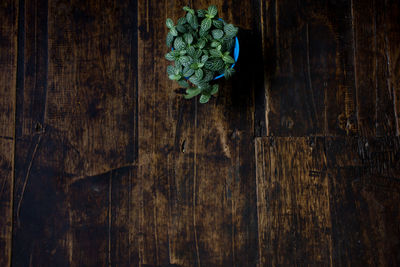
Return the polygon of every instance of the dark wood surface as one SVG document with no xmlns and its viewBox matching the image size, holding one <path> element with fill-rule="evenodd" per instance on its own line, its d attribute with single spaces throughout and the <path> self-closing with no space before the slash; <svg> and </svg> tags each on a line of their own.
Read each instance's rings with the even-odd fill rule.
<svg viewBox="0 0 400 267">
<path fill-rule="evenodd" d="M 0 266 L 337 266 L 400 266 L 400 260 L 400 45 L 400 3 L 395 0 L 294 1 L 290 0 L 208 1 L 134 1 L 3 0 L 0 7 Z M 178 85 L 168 80 L 166 72 L 165 18 L 170 17 L 175 20 L 183 14 L 182 7 L 206 8 L 210 4 L 217 5 L 221 17 L 239 26 L 240 54 L 236 75 L 230 81 L 221 81 L 219 94 L 205 105 L 183 99 Z"/>
</svg>

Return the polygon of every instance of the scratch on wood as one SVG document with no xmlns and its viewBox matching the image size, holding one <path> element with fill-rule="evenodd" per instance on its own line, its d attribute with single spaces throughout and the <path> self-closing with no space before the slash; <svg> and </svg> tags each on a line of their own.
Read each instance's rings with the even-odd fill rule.
<svg viewBox="0 0 400 267">
<path fill-rule="evenodd" d="M 375 76 L 375 116 L 374 121 L 375 119 L 375 126 L 374 124 L 376 134 L 378 127 L 378 110 L 379 96 L 378 91 L 379 87 L 378 82 L 378 59 L 376 51 L 377 51 L 377 31 L 376 16 L 376 12 L 374 8 L 373 14 L 374 34 L 374 48 L 375 54 L 374 52 L 375 66 L 374 65 L 375 69 L 374 68 Z M 373 5 L 375 6 L 375 1 L 373 1 Z"/>
<path fill-rule="evenodd" d="M 260 191 L 262 186 L 260 183 L 260 178 L 262 177 L 266 177 L 265 170 L 265 160 L 264 143 L 261 138 L 256 138 L 255 143 L 255 149 L 256 171 L 256 187 L 257 209 L 257 215 L 258 229 L 258 233 L 262 232 L 260 221 L 261 222 L 260 208 L 261 198 Z M 258 237 L 258 247 L 259 259 L 262 263 L 262 258 L 263 252 L 261 236 L 260 234 Z M 262 159 L 262 163 L 260 164 L 259 158 L 260 150 L 261 150 Z"/>
<path fill-rule="evenodd" d="M 197 102 L 196 100 L 195 107 L 195 116 L 194 121 L 195 119 L 194 138 L 194 169 L 193 188 L 193 225 L 194 229 L 195 241 L 196 250 L 198 266 L 201 266 L 200 261 L 199 249 L 198 242 L 196 224 L 196 178 L 197 172 L 196 168 L 197 160 L 196 162 L 197 150 Z"/>
<path fill-rule="evenodd" d="M 317 118 L 316 116 L 317 112 L 314 95 L 312 83 L 310 65 L 310 51 L 309 32 L 309 25 L 307 22 L 306 27 L 306 44 L 307 62 L 307 75 L 309 82 L 310 91 L 312 104 L 313 104 L 313 108 L 315 119 Z"/>
<path fill-rule="evenodd" d="M 279 15 L 278 0 L 275 0 L 275 30 L 276 54 L 278 60 L 276 60 L 276 70 L 278 74 L 280 71 L 280 53 L 279 36 Z"/>
<path fill-rule="evenodd" d="M 33 163 L 34 159 L 40 143 L 41 141 L 42 135 L 39 135 L 38 140 L 36 144 L 30 161 L 29 164 L 25 178 L 25 179 L 22 191 L 21 196 L 18 203 L 17 210 L 17 218 L 18 226 L 20 226 L 20 220 L 19 216 L 20 214 L 20 210 L 22 202 L 26 188 L 28 180 Z"/>
<path fill-rule="evenodd" d="M 387 71 L 388 73 L 386 81 L 387 81 L 387 85 L 389 92 L 390 95 L 392 95 L 393 101 L 394 115 L 395 119 L 396 131 L 396 136 L 399 136 L 399 130 L 400 132 L 399 125 L 399 121 L 397 111 L 398 111 L 397 102 L 397 94 L 395 86 L 390 86 L 392 85 L 391 76 L 392 78 L 391 65 L 391 59 L 388 46 L 389 41 L 388 38 L 387 33 L 386 24 L 384 24 L 384 29 L 385 47 L 385 51 L 387 62 Z"/>
<path fill-rule="evenodd" d="M 112 208 L 112 176 L 113 172 L 110 172 L 109 183 L 109 196 L 108 215 L 108 265 L 111 266 L 111 232 L 112 214 L 111 210 Z"/>
<path fill-rule="evenodd" d="M 0 189 L 0 199 L 2 197 L 5 186 L 7 179 L 5 178 L 4 177 L 2 185 Z"/>
<path fill-rule="evenodd" d="M 350 132 L 355 133 L 357 130 L 355 124 L 353 120 L 355 108 L 353 94 L 350 87 L 344 87 L 345 109 L 345 118 L 346 122 L 345 129 L 348 135 Z"/>
<path fill-rule="evenodd" d="M 86 178 L 90 177 L 97 176 L 105 174 L 125 168 L 129 167 L 133 167 L 137 166 L 137 162 L 135 160 L 135 162 L 118 166 L 117 167 L 106 170 L 99 173 L 96 173 L 92 175 L 88 175 L 86 174 L 73 177 L 67 182 L 67 185 L 68 187 L 77 182 Z"/>
<path fill-rule="evenodd" d="M 155 238 L 156 260 L 157 265 L 159 265 L 160 264 L 159 259 L 159 252 L 158 241 L 158 237 L 157 220 L 158 222 L 157 215 L 157 207 L 158 203 L 157 199 L 158 199 L 157 189 L 155 189 L 154 190 L 154 202 L 153 209 L 154 227 L 154 238 Z M 160 179 L 154 175 L 154 185 L 158 184 L 157 183 L 157 179 Z M 154 123 L 153 125 L 155 125 Z M 157 186 L 155 187 L 157 188 Z"/>
<path fill-rule="evenodd" d="M 353 53 L 353 57 L 354 65 L 353 63 L 354 69 L 354 83 L 355 89 L 356 99 L 358 99 L 358 85 L 357 80 L 358 82 L 357 71 L 357 66 L 356 61 L 357 63 L 356 52 L 356 41 L 354 17 L 354 9 L 353 0 L 351 0 L 351 19 L 352 35 L 353 47 L 352 45 Z M 353 112 L 354 110 L 354 105 L 356 105 L 355 109 L 356 115 L 357 124 L 357 128 L 359 128 L 360 123 L 358 121 L 359 117 L 360 119 L 359 113 L 359 109 L 357 103 L 353 103 L 355 102 L 352 100 L 353 108 Z M 355 130 L 355 126 L 353 125 L 352 125 L 351 129 Z M 358 131 L 360 130 L 358 129 L 357 129 Z"/>
</svg>

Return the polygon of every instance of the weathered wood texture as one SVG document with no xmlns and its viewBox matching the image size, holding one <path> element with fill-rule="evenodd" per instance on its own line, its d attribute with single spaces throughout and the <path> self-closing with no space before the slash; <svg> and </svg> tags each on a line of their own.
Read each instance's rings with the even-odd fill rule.
<svg viewBox="0 0 400 267">
<path fill-rule="evenodd" d="M 400 262 L 400 230 L 398 226 L 400 219 L 400 208 L 397 204 L 400 200 L 400 138 L 373 138 L 365 139 L 347 138 L 269 137 L 271 138 L 256 138 L 257 195 L 260 261 L 260 266 L 398 266 Z"/>
<path fill-rule="evenodd" d="M 22 9 L 19 31 L 21 35 L 18 45 L 22 76 L 19 80 L 17 95 L 15 190 L 14 197 L 13 265 L 18 266 L 104 266 L 123 257 L 116 248 L 117 241 L 111 238 L 111 232 L 126 242 L 129 249 L 129 234 L 135 229 L 122 224 L 119 217 L 136 220 L 129 215 L 130 203 L 118 199 L 115 195 L 125 194 L 136 178 L 137 141 L 136 84 L 136 10 L 135 0 L 113 3 L 106 1 L 27 1 L 19 1 Z M 125 231 L 127 237 L 119 235 L 119 231 Z M 112 186 L 113 180 L 118 180 L 119 184 Z"/>
<path fill-rule="evenodd" d="M 399 130 L 398 121 L 399 107 L 398 88 L 400 74 L 398 45 L 400 38 L 398 18 L 400 7 L 397 1 L 354 0 L 350 1 L 285 1 L 270 0 L 262 1 L 263 39 L 266 86 L 267 135 L 289 136 L 326 135 L 330 136 L 353 135 L 376 136 L 397 135 Z"/>
<path fill-rule="evenodd" d="M 13 182 L 14 148 L 15 112 L 15 102 L 17 63 L 17 29 L 18 7 L 15 1 L 2 1 L 0 4 L 0 16 L 1 20 L 0 27 L 0 266 L 7 266 L 10 264 L 12 231 L 12 206 Z"/>
<path fill-rule="evenodd" d="M 310 265 L 318 266 L 329 265 L 331 258 L 332 246 L 330 240 L 331 225 L 329 209 L 329 201 L 328 180 L 324 169 L 326 165 L 326 158 L 324 154 L 323 145 L 319 139 L 296 138 L 276 138 L 267 139 L 256 139 L 256 157 L 257 175 L 259 234 L 260 266 L 270 265 L 275 266 L 306 266 Z"/>
<path fill-rule="evenodd" d="M 333 0 L 313 1 L 269 0 L 231 1 L 225 0 L 153 1 L 5 0 L 0 6 L 0 266 L 176 266 L 326 266 L 400 266 L 399 154 L 400 74 L 400 3 L 395 0 Z M 168 80 L 166 72 L 165 18 L 170 17 L 175 20 L 183 14 L 182 6 L 205 8 L 211 4 L 217 5 L 220 17 L 239 26 L 240 54 L 236 75 L 229 81 L 221 81 L 218 96 L 205 105 L 183 99 L 178 85 Z"/>
<path fill-rule="evenodd" d="M 256 205 L 252 138 L 254 134 L 254 92 L 251 88 L 254 75 L 250 67 L 252 59 L 262 50 L 255 50 L 252 42 L 255 38 L 250 31 L 255 23 L 256 14 L 251 1 L 240 1 L 240 10 L 233 7 L 239 4 L 231 1 L 193 1 L 192 6 L 197 9 L 206 8 L 212 3 L 217 5 L 221 17 L 241 27 L 244 51 L 238 64 L 239 74 L 230 82 L 222 83 L 218 99 L 213 98 L 208 105 L 199 105 L 195 99 L 188 102 L 174 92 L 180 89 L 165 76 L 167 63 L 163 57 L 166 52 L 165 38 L 166 34 L 165 19 L 169 17 L 176 19 L 183 14 L 182 8 L 188 1 L 139 1 L 139 15 L 138 20 L 139 34 L 138 92 L 139 96 L 139 155 L 138 176 L 141 182 L 141 240 L 140 257 L 143 264 L 160 265 L 168 263 L 186 266 L 241 266 L 254 265 L 257 259 L 257 236 Z"/>
</svg>

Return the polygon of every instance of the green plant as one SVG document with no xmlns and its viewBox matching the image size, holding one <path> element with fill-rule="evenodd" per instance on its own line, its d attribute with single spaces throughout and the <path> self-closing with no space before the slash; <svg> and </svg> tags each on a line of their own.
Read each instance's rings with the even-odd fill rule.
<svg viewBox="0 0 400 267">
<path fill-rule="evenodd" d="M 166 21 L 166 25 L 169 29 L 166 39 L 167 46 L 172 47 L 170 52 L 165 55 L 166 59 L 175 63 L 167 67 L 167 73 L 170 79 L 178 82 L 180 86 L 186 88 L 186 93 L 184 97 L 187 99 L 200 95 L 200 103 L 207 103 L 211 96 L 218 92 L 218 84 L 210 84 L 214 77 L 223 73 L 226 78 L 232 77 L 234 70 L 231 65 L 236 61 L 231 57 L 235 42 L 235 37 L 238 32 L 238 28 L 218 18 L 218 12 L 217 7 L 212 5 L 206 10 L 194 10 L 186 6 L 182 8 L 187 14 L 183 17 L 179 18 L 176 25 L 170 17 Z"/>
</svg>

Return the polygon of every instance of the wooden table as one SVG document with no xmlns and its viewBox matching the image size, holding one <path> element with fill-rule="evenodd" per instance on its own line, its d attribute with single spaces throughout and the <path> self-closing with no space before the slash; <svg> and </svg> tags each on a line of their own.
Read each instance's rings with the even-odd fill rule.
<svg viewBox="0 0 400 267">
<path fill-rule="evenodd" d="M 185 1 L 25 0 L 1 0 L 0 8 L 0 266 L 153 266 L 400 266 L 400 9 L 399 0 L 312 0 Z M 236 74 L 231 80 L 222 82 L 219 95 L 205 105 L 183 99 L 177 84 L 168 80 L 166 72 L 165 18 L 179 18 L 186 3 L 197 9 L 216 3 L 222 18 L 239 26 L 241 50 Z"/>
</svg>

